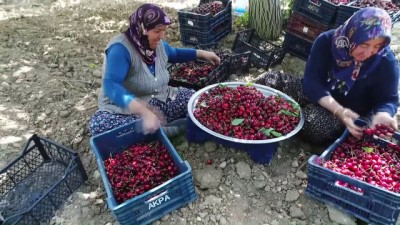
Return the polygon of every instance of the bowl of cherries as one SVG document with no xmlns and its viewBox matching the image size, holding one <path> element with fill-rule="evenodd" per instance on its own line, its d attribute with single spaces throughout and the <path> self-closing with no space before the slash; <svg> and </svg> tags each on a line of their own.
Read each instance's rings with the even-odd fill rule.
<svg viewBox="0 0 400 225">
<path fill-rule="evenodd" d="M 291 137 L 300 131 L 304 123 L 304 117 L 298 103 L 289 96 L 275 89 L 263 85 L 241 82 L 226 82 L 208 86 L 196 92 L 189 101 L 188 106 L 189 121 L 188 126 L 188 141 L 193 140 L 199 142 L 210 140 L 247 151 L 252 159 L 264 164 L 269 163 L 276 150 L 277 143 Z"/>
</svg>

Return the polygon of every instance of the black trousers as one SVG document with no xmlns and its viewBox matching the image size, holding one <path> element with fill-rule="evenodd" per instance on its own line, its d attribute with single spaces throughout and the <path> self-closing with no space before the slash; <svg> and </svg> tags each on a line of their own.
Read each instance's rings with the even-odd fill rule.
<svg viewBox="0 0 400 225">
<path fill-rule="evenodd" d="M 329 111 L 315 103 L 311 103 L 303 93 L 301 78 L 296 76 L 279 72 L 266 72 L 255 79 L 253 82 L 259 84 L 265 85 L 280 91 L 292 97 L 301 106 L 305 120 L 303 127 L 299 133 L 300 137 L 311 144 L 326 145 L 333 143 L 344 132 L 345 128 L 342 122 Z"/>
</svg>

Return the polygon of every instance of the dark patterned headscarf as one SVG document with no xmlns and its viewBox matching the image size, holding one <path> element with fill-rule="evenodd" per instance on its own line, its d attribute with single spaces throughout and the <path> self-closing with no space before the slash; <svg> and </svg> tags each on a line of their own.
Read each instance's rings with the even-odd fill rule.
<svg viewBox="0 0 400 225">
<path fill-rule="evenodd" d="M 347 94 L 357 79 L 364 78 L 377 67 L 383 56 L 385 56 L 390 49 L 389 46 L 391 39 L 391 20 L 387 12 L 383 9 L 372 7 L 367 7 L 358 11 L 334 32 L 332 43 L 332 53 L 336 62 L 328 82 L 330 82 L 332 89 L 338 88 L 342 93 Z M 350 53 L 359 45 L 367 41 L 378 38 L 384 38 L 387 40 L 377 54 L 362 62 L 355 60 Z M 363 73 L 359 75 L 361 66 L 363 67 Z"/>
<path fill-rule="evenodd" d="M 154 63 L 154 60 L 156 56 L 154 49 L 150 49 L 149 43 L 148 36 L 146 35 L 149 30 L 156 28 L 161 25 L 167 25 L 171 24 L 171 21 L 163 11 L 162 9 L 155 5 L 151 4 L 142 4 L 130 17 L 130 26 L 125 32 L 126 35 L 137 50 L 145 63 L 150 64 Z"/>
</svg>

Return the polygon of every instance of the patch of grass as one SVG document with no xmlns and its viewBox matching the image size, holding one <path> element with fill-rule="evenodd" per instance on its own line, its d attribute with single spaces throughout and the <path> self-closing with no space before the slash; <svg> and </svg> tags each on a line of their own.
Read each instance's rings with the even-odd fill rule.
<svg viewBox="0 0 400 225">
<path fill-rule="evenodd" d="M 244 14 L 236 18 L 238 19 L 235 20 L 235 24 L 239 29 L 240 30 L 241 30 L 249 28 L 249 15 L 247 10 L 245 13 L 244 11 Z"/>
</svg>

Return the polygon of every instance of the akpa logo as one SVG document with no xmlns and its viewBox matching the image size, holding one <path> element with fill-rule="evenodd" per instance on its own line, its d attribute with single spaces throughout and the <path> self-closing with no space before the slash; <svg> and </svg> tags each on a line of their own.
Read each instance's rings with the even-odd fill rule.
<svg viewBox="0 0 400 225">
<path fill-rule="evenodd" d="M 348 48 L 349 46 L 349 42 L 348 38 L 344 36 L 341 36 L 337 38 L 335 42 L 336 47 L 339 48 Z"/>
<path fill-rule="evenodd" d="M 162 196 L 152 201 L 148 204 L 148 210 L 150 210 L 172 199 L 167 195 L 163 196 Z"/>
</svg>

